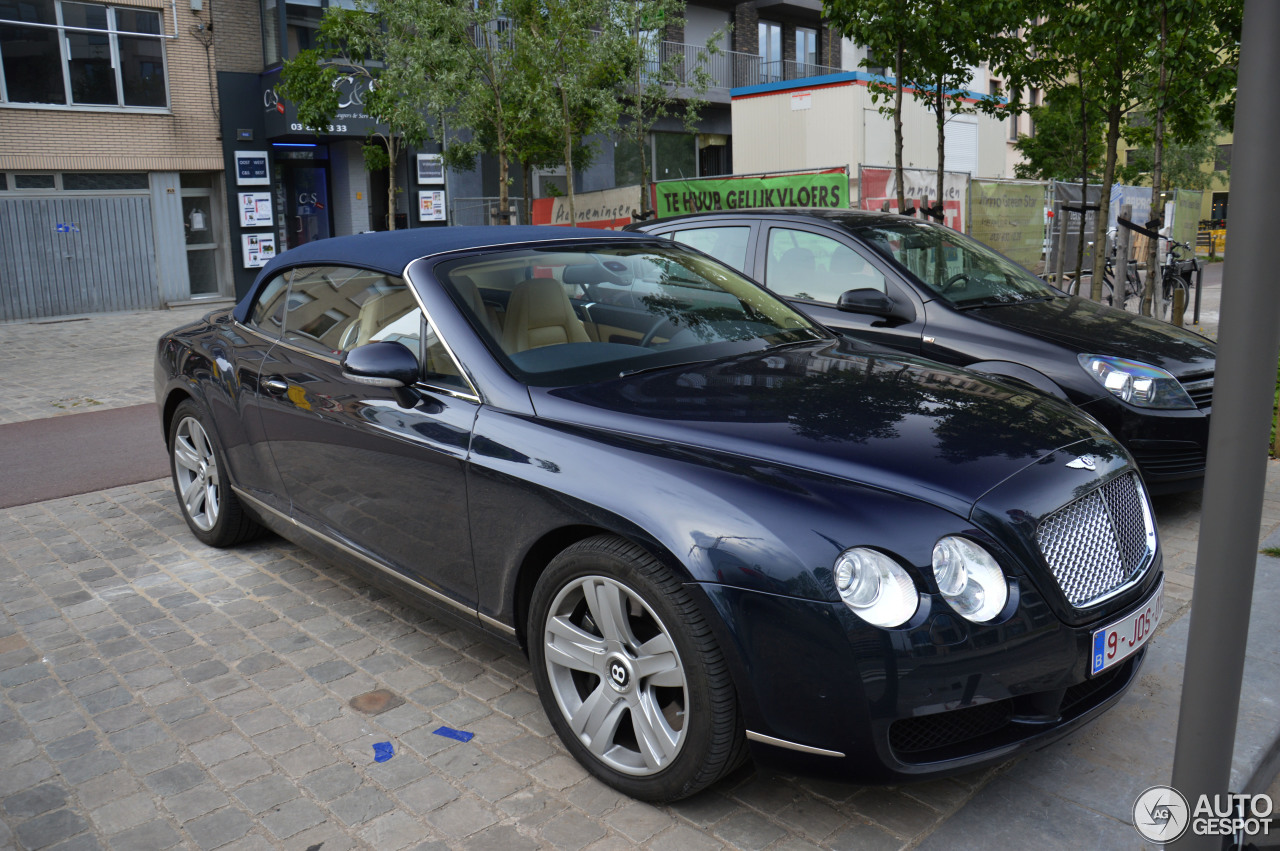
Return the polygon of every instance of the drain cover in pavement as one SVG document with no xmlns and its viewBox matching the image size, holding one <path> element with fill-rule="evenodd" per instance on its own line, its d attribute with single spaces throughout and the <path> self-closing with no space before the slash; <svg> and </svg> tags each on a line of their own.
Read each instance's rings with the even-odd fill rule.
<svg viewBox="0 0 1280 851">
<path fill-rule="evenodd" d="M 375 715 L 396 708 L 405 702 L 403 698 L 386 689 L 380 689 L 355 696 L 349 701 L 349 705 L 356 710 L 366 714 Z"/>
</svg>

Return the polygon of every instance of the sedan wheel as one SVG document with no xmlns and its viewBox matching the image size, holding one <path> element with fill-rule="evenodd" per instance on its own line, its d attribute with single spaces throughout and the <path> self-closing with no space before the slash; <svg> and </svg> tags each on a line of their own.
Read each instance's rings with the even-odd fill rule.
<svg viewBox="0 0 1280 851">
<path fill-rule="evenodd" d="M 222 547 L 233 545 L 255 536 L 261 527 L 246 514 L 226 481 L 221 451 L 204 423 L 203 413 L 190 399 L 179 405 L 171 422 L 169 438 L 171 469 L 175 490 L 184 518 L 197 538 L 208 545 Z"/>
<path fill-rule="evenodd" d="M 556 558 L 541 577 L 533 597 L 529 636 L 535 678 L 545 707 L 559 735 L 576 757 L 597 777 L 634 797 L 657 801 L 672 800 L 690 795 L 721 777 L 740 761 L 745 748 L 733 688 L 722 658 L 692 599 L 670 571 L 642 550 L 618 539 L 602 537 L 579 542 Z"/>
</svg>

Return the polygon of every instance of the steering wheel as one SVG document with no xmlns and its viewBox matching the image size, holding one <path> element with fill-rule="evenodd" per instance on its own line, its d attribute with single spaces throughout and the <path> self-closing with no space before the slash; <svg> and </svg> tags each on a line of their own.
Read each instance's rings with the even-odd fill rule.
<svg viewBox="0 0 1280 851">
<path fill-rule="evenodd" d="M 960 272 L 948 278 L 938 290 L 939 294 L 944 294 L 962 280 L 966 281 L 970 280 L 969 274 L 964 272 Z"/>
<path fill-rule="evenodd" d="M 659 336 L 660 332 L 668 331 L 674 328 L 678 327 L 671 317 L 663 317 L 658 319 L 648 330 L 643 336 L 639 344 L 640 347 L 646 347 L 650 346 L 655 337 Z M 672 335 L 668 333 L 662 335 L 669 339 Z"/>
</svg>

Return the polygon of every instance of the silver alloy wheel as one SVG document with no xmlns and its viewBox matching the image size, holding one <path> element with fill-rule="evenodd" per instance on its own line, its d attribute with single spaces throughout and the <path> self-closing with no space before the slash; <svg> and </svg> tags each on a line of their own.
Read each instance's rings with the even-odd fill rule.
<svg viewBox="0 0 1280 851">
<path fill-rule="evenodd" d="M 634 590 L 611 578 L 597 575 L 576 578 L 557 593 L 544 628 L 545 663 L 553 695 L 572 732 L 594 756 L 614 770 L 639 777 L 663 771 L 676 757 L 686 741 L 689 691 L 684 669 L 670 632 L 653 610 Z"/>
<path fill-rule="evenodd" d="M 198 420 L 193 417 L 185 417 L 176 428 L 172 449 L 174 464 L 174 471 L 180 498 L 187 514 L 195 526 L 204 531 L 210 531 L 218 521 L 220 508 L 219 495 L 219 470 L 210 439 Z"/>
</svg>

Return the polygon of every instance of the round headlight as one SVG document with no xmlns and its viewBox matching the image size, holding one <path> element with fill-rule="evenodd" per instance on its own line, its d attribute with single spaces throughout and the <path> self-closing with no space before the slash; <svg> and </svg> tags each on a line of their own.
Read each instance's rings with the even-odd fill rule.
<svg viewBox="0 0 1280 851">
<path fill-rule="evenodd" d="M 939 540 L 933 550 L 933 572 L 941 594 L 953 609 L 968 620 L 980 623 L 990 621 L 1000 613 L 1008 599 L 1008 584 L 1003 572 L 989 553 L 979 545 L 965 538 L 954 536 L 948 536 Z"/>
<path fill-rule="evenodd" d="M 870 624 L 881 627 L 897 627 L 909 620 L 919 605 L 919 594 L 914 583 L 904 569 L 889 557 L 877 551 L 864 548 L 853 548 L 841 553 L 834 566 L 834 579 L 842 600 L 853 612 Z"/>
</svg>

